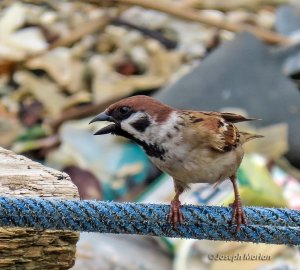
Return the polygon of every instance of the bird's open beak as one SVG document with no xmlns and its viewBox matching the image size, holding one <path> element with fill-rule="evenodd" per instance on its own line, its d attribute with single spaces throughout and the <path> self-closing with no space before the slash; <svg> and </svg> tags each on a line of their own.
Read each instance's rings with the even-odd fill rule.
<svg viewBox="0 0 300 270">
<path fill-rule="evenodd" d="M 89 122 L 89 124 L 100 121 L 115 122 L 113 118 L 105 113 L 106 112 L 103 112 L 99 114 Z M 109 125 L 104 127 L 97 131 L 94 135 L 100 135 L 112 133 L 116 129 L 116 125 L 115 124 L 111 124 Z"/>
<path fill-rule="evenodd" d="M 113 122 L 113 118 L 110 116 L 105 113 L 107 112 L 103 112 L 99 114 L 89 122 L 89 124 L 100 121 L 104 121 Z"/>
</svg>

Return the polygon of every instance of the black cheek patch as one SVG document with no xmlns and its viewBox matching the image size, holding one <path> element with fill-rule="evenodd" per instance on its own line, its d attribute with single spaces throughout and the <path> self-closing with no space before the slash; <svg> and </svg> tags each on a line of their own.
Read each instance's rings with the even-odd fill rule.
<svg viewBox="0 0 300 270">
<path fill-rule="evenodd" d="M 148 117 L 144 117 L 131 124 L 132 127 L 136 129 L 136 130 L 140 132 L 144 132 L 146 128 L 150 125 L 150 121 L 149 121 Z"/>
</svg>

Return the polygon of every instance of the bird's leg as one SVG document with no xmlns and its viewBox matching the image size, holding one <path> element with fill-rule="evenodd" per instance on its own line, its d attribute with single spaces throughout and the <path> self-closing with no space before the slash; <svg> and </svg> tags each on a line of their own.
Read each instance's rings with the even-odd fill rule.
<svg viewBox="0 0 300 270">
<path fill-rule="evenodd" d="M 178 187 L 175 183 L 175 191 L 176 193 L 172 201 L 171 200 L 170 211 L 167 218 L 167 222 L 172 224 L 175 229 L 176 227 L 177 222 L 179 222 L 181 225 L 183 222 L 183 216 L 181 208 L 180 210 L 181 204 L 181 203 L 179 199 L 180 194 L 183 192 L 183 188 L 182 187 Z"/>
<path fill-rule="evenodd" d="M 246 217 L 243 210 L 238 188 L 235 174 L 234 176 L 231 176 L 230 179 L 233 185 L 234 190 L 234 194 L 235 198 L 233 203 L 231 204 L 232 210 L 232 219 L 231 223 L 233 224 L 235 223 L 237 224 L 236 231 L 237 233 L 240 229 L 240 225 L 242 224 L 246 224 Z"/>
</svg>

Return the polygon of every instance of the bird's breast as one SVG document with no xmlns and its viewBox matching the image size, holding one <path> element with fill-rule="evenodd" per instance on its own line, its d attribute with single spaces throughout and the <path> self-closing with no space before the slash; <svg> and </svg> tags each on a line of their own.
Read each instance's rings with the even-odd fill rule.
<svg viewBox="0 0 300 270">
<path fill-rule="evenodd" d="M 182 144 L 177 147 L 178 148 L 171 149 L 164 155 L 164 159 L 151 158 L 152 161 L 158 168 L 167 173 L 177 180 L 186 183 L 214 183 L 223 180 L 227 178 L 235 173 L 242 159 L 243 151 L 240 146 L 236 150 L 225 153 L 216 153 L 211 151 L 210 149 L 198 148 L 191 149 L 188 145 Z"/>
</svg>

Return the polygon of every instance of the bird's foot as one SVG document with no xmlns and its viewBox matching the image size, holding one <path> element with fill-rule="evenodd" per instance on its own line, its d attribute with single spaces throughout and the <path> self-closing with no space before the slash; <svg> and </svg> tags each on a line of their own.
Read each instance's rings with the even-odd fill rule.
<svg viewBox="0 0 300 270">
<path fill-rule="evenodd" d="M 183 224 L 183 216 L 181 208 L 181 202 L 178 200 L 172 200 L 171 203 L 170 207 L 170 211 L 167 218 L 167 222 L 171 224 L 172 224 L 173 227 L 176 228 L 178 222 L 181 224 Z"/>
<path fill-rule="evenodd" d="M 247 224 L 245 213 L 244 213 L 241 201 L 238 197 L 238 199 L 235 199 L 233 203 L 230 205 L 232 208 L 232 217 L 231 224 L 236 224 L 236 234 L 240 229 L 240 225 L 243 224 Z"/>
</svg>

